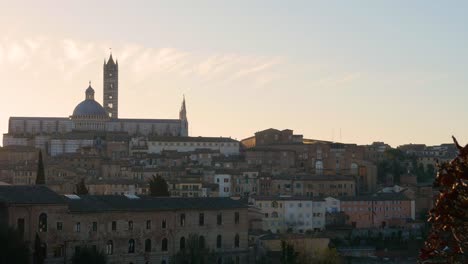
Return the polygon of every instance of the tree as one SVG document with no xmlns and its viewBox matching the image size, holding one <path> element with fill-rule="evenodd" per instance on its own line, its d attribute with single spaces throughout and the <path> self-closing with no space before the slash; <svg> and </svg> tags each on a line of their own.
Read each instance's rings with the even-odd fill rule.
<svg viewBox="0 0 468 264">
<path fill-rule="evenodd" d="M 29 259 L 30 253 L 29 249 L 26 244 L 23 240 L 21 232 L 12 228 L 2 224 L 0 227 L 0 263 L 6 263 L 29 264 Z"/>
<path fill-rule="evenodd" d="M 178 252 L 174 257 L 175 263 L 178 264 L 183 264 L 188 263 L 193 264 L 212 263 L 216 263 L 216 255 L 213 251 L 206 247 L 206 241 L 198 235 L 194 234 L 190 234 L 185 242 L 185 247 Z"/>
<path fill-rule="evenodd" d="M 80 179 L 82 180 L 77 184 L 76 185 L 76 194 L 79 195 L 85 195 L 89 193 L 89 192 L 85 184 L 85 183 L 84 179 Z"/>
<path fill-rule="evenodd" d="M 164 197 L 170 196 L 167 183 L 159 174 L 157 177 L 153 176 L 149 183 L 150 190 L 150 194 L 151 196 Z"/>
<path fill-rule="evenodd" d="M 72 258 L 72 263 L 75 264 L 105 264 L 107 263 L 107 259 L 106 255 L 102 252 L 92 248 L 86 246 L 76 251 Z"/>
<path fill-rule="evenodd" d="M 430 210 L 428 220 L 432 225 L 431 229 L 424 246 L 420 252 L 419 263 L 468 263 L 468 163 L 468 145 L 462 148 L 454 137 L 453 140 L 459 151 L 459 155 L 449 163 L 444 163 L 440 165 L 434 186 L 439 188 L 439 194 L 433 209 Z"/>
<path fill-rule="evenodd" d="M 41 185 L 45 184 L 45 177 L 44 166 L 43 161 L 42 152 L 43 151 L 39 150 L 38 163 L 37 173 L 36 180 L 36 185 Z"/>
</svg>

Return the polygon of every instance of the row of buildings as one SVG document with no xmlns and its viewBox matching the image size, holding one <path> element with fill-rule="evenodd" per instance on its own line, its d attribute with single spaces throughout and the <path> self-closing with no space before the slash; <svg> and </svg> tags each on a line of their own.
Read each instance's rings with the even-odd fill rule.
<svg viewBox="0 0 468 264">
<path fill-rule="evenodd" d="M 7 225 L 16 228 L 33 253 L 39 250 L 45 255 L 45 263 L 71 263 L 72 256 L 83 247 L 91 247 L 106 254 L 109 263 L 173 263 L 178 256 L 189 250 L 206 251 L 205 263 L 249 263 L 247 205 L 242 201 L 229 198 L 161 198 L 131 195 L 83 195 L 60 195 L 43 186 L 0 186 L 0 225 Z M 192 240 L 196 240 L 197 248 L 190 248 L 194 244 Z M 36 243 L 40 243 L 40 249 L 34 248 Z M 215 260 L 208 260 L 208 256 Z"/>
<path fill-rule="evenodd" d="M 311 197 L 283 195 L 273 196 L 260 196 L 252 198 L 252 205 L 259 210 L 259 215 L 262 221 L 257 223 L 260 229 L 277 233 L 293 232 L 294 233 L 303 233 L 315 231 L 321 231 L 327 228 L 340 227 L 361 228 L 375 228 L 398 227 L 411 228 L 416 219 L 416 211 L 415 200 L 401 193 L 377 193 L 370 195 L 335 197 Z"/>
</svg>

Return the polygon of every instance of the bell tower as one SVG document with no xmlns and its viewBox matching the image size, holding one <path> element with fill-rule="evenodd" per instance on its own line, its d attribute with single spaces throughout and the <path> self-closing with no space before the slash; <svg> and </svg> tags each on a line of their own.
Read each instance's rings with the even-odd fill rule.
<svg viewBox="0 0 468 264">
<path fill-rule="evenodd" d="M 107 63 L 104 60 L 103 71 L 103 83 L 104 81 L 103 90 L 103 106 L 107 113 L 110 118 L 114 119 L 118 119 L 118 61 L 114 61 L 111 53 Z"/>
</svg>

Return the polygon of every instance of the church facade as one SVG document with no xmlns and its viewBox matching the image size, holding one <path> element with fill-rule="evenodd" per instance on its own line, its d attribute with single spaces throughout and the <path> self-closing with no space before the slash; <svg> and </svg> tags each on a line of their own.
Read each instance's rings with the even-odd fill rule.
<svg viewBox="0 0 468 264">
<path fill-rule="evenodd" d="M 74 108 L 73 114 L 68 117 L 9 117 L 8 133 L 3 135 L 3 146 L 16 145 L 34 146 L 43 149 L 50 155 L 54 156 L 59 154 L 76 152 L 79 148 L 93 145 L 110 135 L 115 139 L 115 135 L 131 137 L 165 136 L 188 137 L 188 125 L 185 98 L 183 100 L 178 119 L 137 119 L 119 118 L 118 108 L 119 104 L 118 95 L 119 88 L 118 79 L 118 61 L 114 61 L 111 54 L 108 60 L 103 63 L 103 105 L 93 99 L 95 92 L 90 83 L 85 92 L 85 99 Z"/>
</svg>

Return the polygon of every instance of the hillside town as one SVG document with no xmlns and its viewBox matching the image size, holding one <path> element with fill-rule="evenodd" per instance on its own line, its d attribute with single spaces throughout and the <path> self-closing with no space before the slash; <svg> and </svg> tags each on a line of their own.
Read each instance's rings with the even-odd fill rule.
<svg viewBox="0 0 468 264">
<path fill-rule="evenodd" d="M 413 264 L 428 231 L 426 220 L 438 191 L 433 185 L 438 165 L 453 159 L 459 152 L 454 144 L 435 145 L 409 144 L 393 147 L 383 142 L 374 142 L 368 145 L 327 141 L 296 133 L 292 128 L 267 128 L 241 140 L 219 136 L 190 136 L 188 103 L 183 97 L 178 119 L 123 119 L 118 117 L 118 63 L 111 55 L 104 64 L 103 81 L 103 105 L 96 101 L 94 88 L 89 83 L 83 101 L 76 106 L 69 117 L 10 117 L 8 131 L 3 136 L 3 145 L 0 149 L 0 222 L 19 230 L 34 256 L 41 256 L 46 263 L 70 263 L 73 256 L 83 248 L 90 246 L 107 254 L 109 263 L 184 263 L 188 249 L 196 247 L 207 263 L 280 263 L 286 245 L 294 248 L 299 263 L 318 263 L 322 259 L 337 260 L 329 263 L 379 263 L 390 260 Z"/>
</svg>

